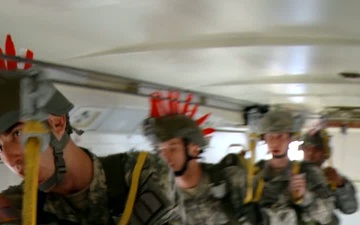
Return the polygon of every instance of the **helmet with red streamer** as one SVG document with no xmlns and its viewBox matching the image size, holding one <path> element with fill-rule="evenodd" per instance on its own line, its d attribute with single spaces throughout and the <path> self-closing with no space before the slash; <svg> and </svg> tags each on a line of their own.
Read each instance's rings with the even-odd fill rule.
<svg viewBox="0 0 360 225">
<path fill-rule="evenodd" d="M 19 122 L 22 122 L 21 107 L 23 95 L 25 89 L 31 89 L 32 92 L 34 88 L 31 84 L 29 88 L 24 81 L 28 75 L 39 75 L 43 72 L 38 68 L 31 68 L 34 54 L 31 50 L 27 50 L 25 56 L 27 60 L 22 68 L 18 65 L 18 61 L 11 57 L 17 57 L 16 52 L 16 48 L 12 39 L 11 35 L 7 35 L 5 42 L 5 54 L 0 46 L 0 55 L 6 55 L 6 59 L 0 59 L 0 97 L 0 106 L 0 134 L 4 133 Z M 49 90 L 50 95 L 45 98 L 46 101 L 41 102 L 41 104 L 34 104 L 35 107 L 39 107 L 41 111 L 49 115 L 60 116 L 66 116 L 67 122 L 66 127 L 66 131 L 59 140 L 55 135 L 51 133 L 50 138 L 50 145 L 53 149 L 54 157 L 55 170 L 52 176 L 47 180 L 39 184 L 39 189 L 44 191 L 49 189 L 52 187 L 61 183 L 66 172 L 66 166 L 63 157 L 63 151 L 70 139 L 70 135 L 73 130 L 69 122 L 69 112 L 73 109 L 74 105 L 59 91 L 54 86 L 51 82 L 44 82 L 47 88 L 42 88 L 42 90 Z M 36 82 L 36 86 L 40 87 L 42 84 Z M 38 95 L 37 97 L 41 98 L 45 95 Z"/>
<path fill-rule="evenodd" d="M 197 145 L 202 149 L 208 145 L 205 137 L 213 133 L 215 129 L 211 128 L 201 128 L 201 127 L 209 117 L 210 113 L 207 114 L 195 120 L 194 117 L 197 112 L 198 108 L 197 104 L 192 105 L 191 103 L 193 95 L 189 93 L 184 103 L 181 103 L 180 99 L 180 93 L 175 91 L 169 91 L 167 96 L 165 96 L 159 91 L 158 91 L 151 94 L 150 101 L 150 114 L 143 124 L 143 134 L 155 145 L 159 143 L 167 141 L 173 138 L 183 138 Z"/>
</svg>

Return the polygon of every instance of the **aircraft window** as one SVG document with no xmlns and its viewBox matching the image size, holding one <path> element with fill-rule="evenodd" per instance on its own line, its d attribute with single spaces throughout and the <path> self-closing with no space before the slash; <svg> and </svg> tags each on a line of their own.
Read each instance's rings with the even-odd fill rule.
<svg viewBox="0 0 360 225">
<path fill-rule="evenodd" d="M 220 161 L 223 157 L 230 153 L 238 153 L 241 149 L 242 151 L 242 146 L 247 146 L 246 143 L 246 134 L 242 133 L 232 132 L 215 132 L 210 139 L 208 148 L 207 148 L 202 156 L 202 161 L 210 163 L 216 163 Z M 229 146 L 233 145 L 233 147 Z"/>
</svg>

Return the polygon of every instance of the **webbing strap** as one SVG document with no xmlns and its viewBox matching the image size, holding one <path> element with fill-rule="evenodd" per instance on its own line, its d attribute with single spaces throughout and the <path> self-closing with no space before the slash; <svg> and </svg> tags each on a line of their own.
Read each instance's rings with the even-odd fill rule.
<svg viewBox="0 0 360 225">
<path fill-rule="evenodd" d="M 322 138 L 324 149 L 325 147 L 325 151 L 327 158 L 328 156 L 328 161 L 329 167 L 334 167 L 333 158 L 332 160 L 331 152 L 329 144 L 329 137 L 327 133 L 323 128 L 321 131 L 320 129 L 320 134 Z M 328 180 L 328 182 L 330 185 L 332 191 L 335 191 L 337 188 L 336 182 L 335 182 Z"/>
<path fill-rule="evenodd" d="M 253 190 L 254 189 L 253 182 L 253 178 L 255 174 L 255 164 L 256 151 L 256 147 L 258 136 L 257 134 L 253 133 L 252 132 L 249 136 L 249 148 L 251 153 L 251 157 L 247 168 L 248 173 L 247 176 L 247 183 L 246 196 L 244 200 L 244 204 L 247 204 L 253 201 L 254 197 Z"/>
<path fill-rule="evenodd" d="M 127 225 L 129 221 L 132 214 L 133 209 L 138 189 L 141 172 L 146 159 L 148 153 L 146 152 L 141 152 L 138 157 L 132 176 L 130 190 L 126 203 L 124 212 L 120 220 L 119 225 Z"/>
<path fill-rule="evenodd" d="M 254 199 L 253 201 L 255 202 L 259 202 L 262 196 L 263 191 L 264 189 L 265 183 L 263 178 L 261 179 L 260 179 L 257 185 L 257 186 Z"/>
<path fill-rule="evenodd" d="M 292 174 L 300 174 L 300 162 L 298 161 L 293 161 L 292 166 Z M 303 197 L 299 197 L 298 194 L 298 192 L 294 191 L 296 192 L 292 193 L 292 198 L 295 204 L 299 204 L 303 201 Z"/>
<path fill-rule="evenodd" d="M 59 184 L 63 179 L 65 175 L 66 171 L 66 166 L 65 161 L 63 157 L 63 151 L 65 147 L 68 143 L 70 139 L 70 137 L 66 132 L 62 137 L 59 141 L 58 141 L 56 137 L 51 133 L 50 145 L 53 149 L 54 158 L 55 170 L 52 176 L 44 182 L 43 183 L 39 185 L 39 189 L 43 191 L 47 190 L 53 186 Z"/>
<path fill-rule="evenodd" d="M 253 199 L 253 202 L 259 202 L 261 198 L 265 184 L 264 178 L 261 176 L 258 181 L 258 183 L 256 189 L 255 195 Z M 292 166 L 292 174 L 298 174 L 300 173 L 301 165 L 299 161 L 293 161 Z M 303 200 L 303 198 L 296 198 L 296 193 L 293 193 L 293 200 L 296 204 L 300 204 Z"/>
</svg>

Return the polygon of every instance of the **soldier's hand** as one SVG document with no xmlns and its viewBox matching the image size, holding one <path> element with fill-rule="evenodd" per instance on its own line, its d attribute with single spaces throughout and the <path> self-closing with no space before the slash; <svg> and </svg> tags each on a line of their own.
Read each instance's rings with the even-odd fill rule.
<svg viewBox="0 0 360 225">
<path fill-rule="evenodd" d="M 306 180 L 304 175 L 302 174 L 296 174 L 291 176 L 290 184 L 290 188 L 289 186 L 291 192 L 294 196 L 296 198 L 300 198 L 304 196 L 306 191 Z"/>
<path fill-rule="evenodd" d="M 343 186 L 345 182 L 345 181 L 342 176 L 338 174 L 337 170 L 331 167 L 327 167 L 325 170 L 325 176 L 327 177 L 328 181 L 332 183 L 333 181 L 339 188 L 339 186 Z"/>
</svg>

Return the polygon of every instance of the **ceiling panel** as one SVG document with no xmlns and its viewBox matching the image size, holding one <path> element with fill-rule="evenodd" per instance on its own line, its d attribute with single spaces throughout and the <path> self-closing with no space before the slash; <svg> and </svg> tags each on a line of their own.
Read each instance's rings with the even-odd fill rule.
<svg viewBox="0 0 360 225">
<path fill-rule="evenodd" d="M 38 59 L 157 83 L 191 89 L 224 96 L 261 102 L 276 103 L 290 102 L 297 103 L 304 102 L 320 107 L 333 104 L 342 105 L 357 105 L 359 93 L 351 83 L 318 82 L 313 84 L 309 81 L 284 83 L 282 76 L 301 75 L 312 77 L 336 76 L 339 72 L 348 71 L 359 72 L 360 44 L 360 29 L 358 25 L 360 2 L 355 0 L 266 0 L 223 1 L 213 0 L 182 1 L 168 0 L 143 1 L 137 0 L 108 0 L 104 1 L 84 0 L 69 1 L 19 0 L 3 0 L 0 10 L 0 38 L 10 32 L 19 48 L 31 47 Z M 266 77 L 276 77 L 272 82 L 252 84 L 251 80 Z M 218 86 L 225 82 L 235 83 L 244 81 L 248 82 L 240 85 L 228 86 Z M 98 53 L 98 56 L 75 58 L 81 56 Z"/>
<path fill-rule="evenodd" d="M 357 72 L 360 71 L 360 65 L 358 62 L 358 56 L 360 56 L 360 47 L 252 47 L 245 48 L 221 48 L 189 50 L 172 50 L 147 52 L 84 58 L 78 59 L 72 59 L 68 64 L 76 66 L 86 67 L 86 65 L 92 64 L 95 69 L 109 71 L 113 73 L 117 71 L 123 76 L 130 76 L 134 78 L 146 80 L 155 80 L 165 84 L 170 83 L 175 79 L 179 79 L 179 84 L 187 86 L 212 84 L 236 81 L 243 78 L 249 78 L 266 76 L 293 75 L 307 74 L 311 75 L 324 74 L 335 75 L 340 72 L 347 71 Z"/>
</svg>

